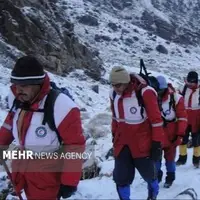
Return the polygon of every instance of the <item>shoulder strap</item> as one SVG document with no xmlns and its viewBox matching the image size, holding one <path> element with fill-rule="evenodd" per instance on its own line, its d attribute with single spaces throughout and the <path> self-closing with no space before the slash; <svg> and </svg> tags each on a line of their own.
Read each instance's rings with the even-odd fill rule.
<svg viewBox="0 0 200 200">
<path fill-rule="evenodd" d="M 136 96 L 138 101 L 138 104 L 141 108 L 140 113 L 142 117 L 143 119 L 144 117 L 143 113 L 144 115 L 144 109 L 145 107 L 142 95 L 142 91 L 141 90 L 143 89 L 141 89 L 136 92 Z"/>
<path fill-rule="evenodd" d="M 175 104 L 176 106 L 176 104 L 173 92 L 171 95 L 170 93 L 170 100 L 169 105 L 169 109 L 170 111 L 172 107 L 176 113 Z"/>
<path fill-rule="evenodd" d="M 113 95 L 112 93 L 113 100 L 113 102 L 117 94 L 113 89 Z"/>
<path fill-rule="evenodd" d="M 199 90 L 199 99 L 198 97 L 199 102 L 198 105 L 200 105 L 200 88 L 198 88 Z"/>
<path fill-rule="evenodd" d="M 44 117 L 42 122 L 43 126 L 46 122 L 49 125 L 50 129 L 56 132 L 58 139 L 61 144 L 62 140 L 58 131 L 55 124 L 54 115 L 54 106 L 56 99 L 60 93 L 60 91 L 52 89 L 51 89 L 46 99 L 44 107 Z"/>
<path fill-rule="evenodd" d="M 186 91 L 187 87 L 185 83 L 183 90 L 182 93 L 181 93 L 184 98 Z"/>
</svg>

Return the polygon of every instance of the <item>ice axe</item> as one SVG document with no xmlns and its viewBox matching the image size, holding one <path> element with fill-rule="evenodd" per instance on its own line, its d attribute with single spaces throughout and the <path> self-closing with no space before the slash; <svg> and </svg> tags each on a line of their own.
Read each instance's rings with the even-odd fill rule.
<svg viewBox="0 0 200 200">
<path fill-rule="evenodd" d="M 9 169 L 5 161 L 6 160 L 0 159 L 0 162 L 3 166 L 12 184 L 16 194 L 20 200 L 23 200 L 22 196 L 21 195 L 21 194 L 16 191 L 14 182 L 12 181 L 12 177 Z"/>
</svg>

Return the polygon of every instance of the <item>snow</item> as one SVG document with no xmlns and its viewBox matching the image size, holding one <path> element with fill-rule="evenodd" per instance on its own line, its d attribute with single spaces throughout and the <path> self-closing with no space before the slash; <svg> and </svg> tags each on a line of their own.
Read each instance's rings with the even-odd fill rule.
<svg viewBox="0 0 200 200">
<path fill-rule="evenodd" d="M 69 77 L 65 78 L 49 73 L 51 79 L 61 86 L 67 86 L 73 94 L 79 106 L 87 109 L 87 114 L 83 121 L 85 129 L 86 131 L 92 124 L 94 128 L 98 128 L 99 124 L 102 127 L 101 131 L 107 133 L 96 138 L 95 153 L 95 157 L 98 158 L 98 166 L 101 168 L 99 177 L 87 180 L 80 181 L 77 193 L 68 199 L 118 199 L 118 197 L 114 183 L 112 179 L 112 173 L 114 166 L 114 161 L 111 156 L 107 161 L 105 158 L 106 154 L 112 146 L 111 139 L 111 135 L 109 127 L 110 113 L 108 109 L 109 103 L 108 98 L 108 94 L 110 87 L 107 85 L 100 85 L 100 93 L 98 94 L 94 92 L 90 89 L 95 82 L 89 79 L 86 81 L 74 79 L 73 72 Z M 163 188 L 163 181 L 160 185 L 160 192 L 158 198 L 161 199 L 176 199 L 178 194 L 184 190 L 191 187 L 195 189 L 198 194 L 200 193 L 199 188 L 200 180 L 198 177 L 200 173 L 199 169 L 194 169 L 192 165 L 192 149 L 189 149 L 188 163 L 184 166 L 177 167 L 177 171 L 176 180 L 170 190 Z M 146 184 L 140 176 L 137 169 L 135 179 L 131 186 L 131 198 L 136 199 L 145 199 L 147 196 Z M 0 80 L 0 88 L 2 97 L 6 97 L 8 93 L 9 84 L 9 76 L 10 70 L 0 66 L 1 75 Z M 173 79 L 171 77 L 164 74 L 167 79 L 177 86 L 178 86 L 179 80 Z M 0 114 L 0 121 L 2 122 L 7 112 L 5 109 Z M 127 70 L 131 71 L 138 72 L 138 68 L 127 67 Z M 157 75 L 161 73 L 157 72 L 151 71 L 153 75 Z M 91 99 L 90 104 L 87 103 L 89 96 Z M 163 161 L 163 170 L 165 173 L 164 159 Z M 5 172 L 1 172 L 0 176 L 5 175 Z M 80 75 L 84 76 L 84 74 L 79 70 Z M 12 195 L 9 195 L 7 199 L 11 199 Z M 1 185 L 1 189 L 5 187 L 5 185 Z M 183 199 L 184 197 L 181 195 L 180 199 Z M 187 200 L 190 197 L 186 196 Z M 90 143 L 91 139 L 87 141 Z"/>
<path fill-rule="evenodd" d="M 190 197 L 186 195 L 186 196 L 182 195 L 177 197 L 178 194 L 186 189 L 190 188 L 194 188 L 198 196 L 200 195 L 199 185 L 200 183 L 199 174 L 200 176 L 200 169 L 194 169 L 192 163 L 192 149 L 188 149 L 188 161 L 186 165 L 177 167 L 176 178 L 175 182 L 170 189 L 163 188 L 164 180 L 165 176 L 163 176 L 163 180 L 160 184 L 160 192 L 157 199 L 190 199 Z M 96 178 L 88 180 L 81 181 L 79 185 L 77 194 L 73 195 L 70 199 L 118 199 L 118 198 L 114 182 L 113 183 L 112 177 L 108 177 L 104 176 L 105 177 Z M 141 177 L 136 169 L 136 174 L 135 179 L 131 186 L 131 199 L 147 199 L 147 194 L 146 184 Z M 110 174 L 113 169 L 114 165 L 114 161 L 106 161 L 102 170 L 106 173 Z M 165 163 L 163 158 L 162 169 L 165 175 L 166 170 L 165 169 Z"/>
<path fill-rule="evenodd" d="M 171 22 L 167 15 L 166 15 L 162 12 L 157 9 L 152 5 L 151 1 L 147 0 L 142 0 L 141 3 L 143 6 L 141 7 L 147 8 L 145 9 L 149 10 L 157 16 L 161 18 L 163 20 L 170 24 L 171 24 Z"/>
<path fill-rule="evenodd" d="M 67 1 L 66 17 L 69 17 L 75 23 L 75 31 L 80 41 L 89 43 L 93 47 L 99 49 L 101 59 L 103 59 L 106 72 L 103 78 L 108 79 L 109 73 L 111 69 L 114 65 L 122 65 L 130 72 L 139 72 L 139 64 L 140 58 L 143 58 L 149 72 L 155 76 L 163 74 L 169 82 L 171 82 L 175 87 L 179 87 L 183 82 L 183 78 L 189 70 L 195 70 L 199 71 L 200 51 L 200 47 L 187 47 L 191 53 L 185 53 L 186 47 L 173 43 L 166 43 L 166 40 L 159 37 L 153 40 L 154 36 L 150 36 L 148 32 L 131 23 L 127 23 L 127 21 L 110 13 L 95 7 L 89 2 L 80 0 L 76 1 Z M 108 97 L 110 86 L 101 84 L 86 76 L 82 70 L 76 70 L 65 77 L 61 77 L 48 72 L 50 78 L 54 81 L 61 87 L 67 87 L 74 98 L 79 107 L 87 110 L 82 115 L 83 128 L 86 134 L 93 137 L 87 140 L 87 145 L 91 144 L 95 139 L 96 143 L 93 147 L 95 150 L 95 156 L 98 161 L 98 166 L 101 168 L 99 177 L 88 180 L 82 180 L 79 185 L 77 193 L 69 199 L 119 199 L 117 194 L 115 185 L 112 179 L 112 173 L 114 166 L 114 161 L 111 156 L 107 161 L 105 157 L 112 146 L 111 138 L 110 125 L 111 117 L 109 107 L 109 97 Z M 188 149 L 188 161 L 186 165 L 177 167 L 176 181 L 170 189 L 163 188 L 163 181 L 160 185 L 159 199 L 191 199 L 187 195 L 176 197 L 179 193 L 188 188 L 194 188 L 198 195 L 200 195 L 199 187 L 200 183 L 199 174 L 200 176 L 200 169 L 194 169 L 192 165 L 192 149 Z M 131 199 L 146 199 L 147 195 L 146 183 L 141 178 L 136 169 L 135 179 L 131 187 Z M 144 10 L 143 5 L 147 9 L 151 10 L 153 13 L 169 23 L 171 23 L 169 18 L 164 11 L 162 12 L 153 7 L 150 0 L 137 1 L 136 6 L 137 10 L 133 15 L 139 17 Z M 4 100 L 8 94 L 10 83 L 10 69 L 5 68 L 5 66 L 0 65 L 0 82 L 1 100 Z M 90 27 L 77 23 L 77 17 L 88 13 L 93 11 L 98 18 L 99 27 Z M 97 43 L 94 39 L 95 34 L 104 35 L 111 37 L 111 42 L 105 42 Z M 169 52 L 167 55 L 158 53 L 154 48 L 159 44 L 165 45 Z M 110 21 L 121 27 L 117 32 L 112 32 L 107 25 Z M 31 7 L 23 7 L 22 12 L 27 16 L 36 14 Z M 0 109 L 0 125 L 1 125 L 8 111 L 4 107 Z M 128 46 L 124 44 L 124 39 L 138 37 L 139 41 L 134 41 L 132 45 Z M 141 51 L 146 47 L 154 49 L 147 55 Z M 99 85 L 99 94 L 96 93 L 90 88 L 95 85 Z M 60 0 L 56 5 L 60 6 L 67 0 Z M 0 182 L 0 191 L 7 186 Z M 20 53 L 14 47 L 10 46 L 11 50 Z M 0 178 L 5 176 L 5 172 L 0 172 Z M 122 29 L 130 31 L 122 35 Z M 165 172 L 164 159 L 163 161 L 163 171 Z M 99 12 L 94 12 L 95 9 L 99 10 Z M 39 13 L 42 17 L 44 13 Z M 12 199 L 10 195 L 7 199 Z M 0 40 L 1 44 L 5 42 Z M 186 0 L 183 1 L 188 5 Z M 119 41 L 114 41 L 115 38 Z M 128 12 L 125 14 L 131 14 Z M 86 34 L 85 29 L 88 33 Z"/>
</svg>

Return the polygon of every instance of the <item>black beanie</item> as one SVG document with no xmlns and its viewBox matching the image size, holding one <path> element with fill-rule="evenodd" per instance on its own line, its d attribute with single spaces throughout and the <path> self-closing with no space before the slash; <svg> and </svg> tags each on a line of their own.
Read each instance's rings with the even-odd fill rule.
<svg viewBox="0 0 200 200">
<path fill-rule="evenodd" d="M 25 56 L 18 59 L 12 71 L 11 76 L 11 83 L 17 84 L 32 85 L 36 84 L 40 84 L 44 81 L 45 75 L 45 73 L 42 65 L 35 57 L 29 56 Z"/>
<path fill-rule="evenodd" d="M 187 81 L 191 83 L 198 83 L 198 76 L 197 72 L 193 71 L 190 71 L 187 76 Z"/>
</svg>

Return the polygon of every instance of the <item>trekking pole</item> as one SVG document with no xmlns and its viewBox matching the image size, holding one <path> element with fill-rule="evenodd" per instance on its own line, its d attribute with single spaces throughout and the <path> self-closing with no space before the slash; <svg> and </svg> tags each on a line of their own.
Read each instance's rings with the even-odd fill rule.
<svg viewBox="0 0 200 200">
<path fill-rule="evenodd" d="M 11 174 L 9 169 L 5 161 L 1 159 L 0 160 L 0 161 L 2 164 L 11 182 L 16 193 L 16 194 L 20 200 L 24 200 L 23 199 L 20 193 L 17 193 L 16 189 L 15 188 L 15 184 L 13 183 Z"/>
<path fill-rule="evenodd" d="M 141 73 L 143 68 L 144 70 L 145 74 L 148 78 L 151 73 L 148 73 L 145 65 L 143 59 L 140 59 L 140 71 Z"/>
</svg>

